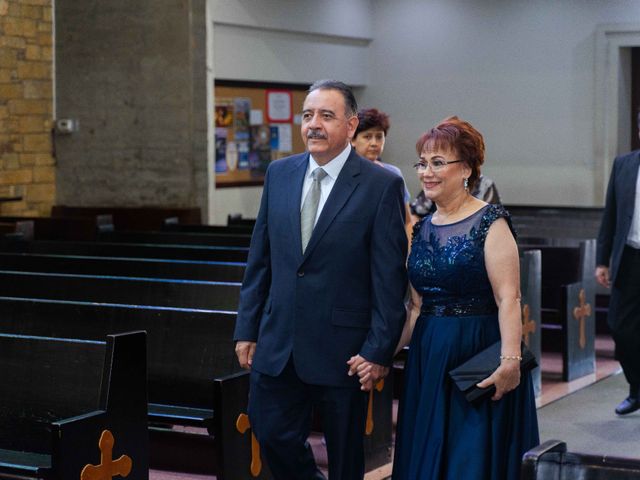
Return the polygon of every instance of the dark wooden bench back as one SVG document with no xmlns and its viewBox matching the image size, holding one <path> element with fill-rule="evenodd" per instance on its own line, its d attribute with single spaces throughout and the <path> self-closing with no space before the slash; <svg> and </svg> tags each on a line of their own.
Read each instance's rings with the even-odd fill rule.
<svg viewBox="0 0 640 480">
<path fill-rule="evenodd" d="M 172 217 L 177 218 L 180 223 L 191 224 L 201 224 L 201 211 L 199 207 L 120 207 L 112 206 L 85 207 L 77 206 L 54 205 L 51 212 L 52 217 L 91 216 L 102 214 L 109 214 L 113 216 L 114 225 L 117 230 L 130 230 L 134 229 L 149 230 L 160 230 L 166 219 Z"/>
<path fill-rule="evenodd" d="M 94 340 L 104 338 L 105 333 L 132 330 L 145 330 L 147 334 L 149 401 L 153 403 L 180 405 L 202 408 L 212 408 L 213 390 L 212 384 L 213 378 L 241 372 L 234 353 L 233 330 L 235 326 L 235 314 L 222 312 L 184 309 L 125 306 L 99 306 L 88 302 L 52 301 L 29 299 L 11 299 L 0 296 L 0 330 L 4 332 L 57 337 L 72 336 Z"/>
<path fill-rule="evenodd" d="M 163 224 L 163 230 L 165 231 L 197 233 L 224 234 L 242 234 L 251 235 L 253 230 L 253 225 L 206 225 L 195 225 L 175 223 L 169 223 L 171 222 Z"/>
<path fill-rule="evenodd" d="M 104 231 L 108 231 L 113 229 L 113 218 L 109 215 L 95 215 L 93 216 L 84 218 L 66 217 L 55 218 L 49 217 L 16 217 L 4 216 L 0 217 L 0 221 L 24 221 L 28 220 L 33 222 L 33 238 L 36 240 L 70 240 L 83 241 L 96 240 L 99 232 Z"/>
<path fill-rule="evenodd" d="M 0 252 L 0 270 L 7 270 L 27 272 L 62 273 L 86 275 L 112 275 L 126 277 L 161 278 L 183 280 L 196 280 L 226 282 L 241 282 L 244 275 L 245 264 L 234 262 L 212 262 L 173 260 L 155 260 L 139 258 L 88 257 L 78 255 L 55 255 L 23 253 L 8 253 Z"/>
<path fill-rule="evenodd" d="M 111 242 L 184 245 L 227 246 L 240 247 L 248 247 L 250 243 L 251 238 L 250 234 L 242 233 L 214 233 L 192 232 L 146 231 L 127 230 L 123 231 L 105 232 L 100 235 L 100 241 Z"/>
<path fill-rule="evenodd" d="M 0 218 L 0 235 L 10 238 L 29 240 L 33 240 L 34 234 L 34 222 L 31 220 L 9 220 Z"/>
<path fill-rule="evenodd" d="M 240 283 L 161 279 L 66 274 L 10 271 L 0 271 L 0 294 L 5 296 L 63 300 L 73 300 L 115 304 L 162 306 L 167 307 L 194 308 L 236 311 L 239 299 Z"/>
<path fill-rule="evenodd" d="M 56 255 L 0 252 L 0 270 L 97 275 L 107 275 L 136 277 L 234 282 L 241 282 L 244 276 L 245 264 L 234 262 L 185 261 L 175 260 L 157 260 L 110 257 L 93 257 L 69 255 Z"/>
<path fill-rule="evenodd" d="M 506 207 L 511 214 L 514 227 L 521 237 L 534 236 L 552 238 L 573 238 L 588 239 L 597 236 L 600 225 L 603 208 L 585 207 L 567 207 L 507 205 Z"/>
<path fill-rule="evenodd" d="M 227 223 L 230 227 L 232 225 L 236 226 L 239 225 L 254 227 L 255 225 L 256 219 L 248 218 L 243 218 L 241 214 L 229 214 L 227 217 Z"/>
<path fill-rule="evenodd" d="M 595 287 L 593 279 L 593 270 L 595 266 L 595 240 L 582 240 L 576 247 L 545 245 L 520 245 L 520 251 L 535 249 L 540 250 L 542 257 L 541 261 L 542 275 L 542 306 L 546 308 L 560 308 L 562 300 L 562 287 L 582 282 L 586 284 L 591 295 Z"/>
<path fill-rule="evenodd" d="M 535 245 L 543 245 L 563 247 L 575 247 L 579 246 L 580 242 L 586 239 L 581 238 L 563 237 L 558 238 L 552 237 L 521 236 L 518 236 L 518 244 L 530 246 Z"/>
<path fill-rule="evenodd" d="M 0 448 L 41 453 L 51 453 L 51 422 L 87 413 L 98 409 L 100 404 L 100 391 L 106 345 L 105 341 L 85 340 L 73 340 L 5 334 L 0 334 L 0 377 L 2 381 L 2 396 L 0 412 Z"/>
<path fill-rule="evenodd" d="M 248 247 L 232 247 L 185 245 L 139 244 L 98 242 L 52 241 L 35 241 L 31 242 L 11 241 L 0 242 L 0 250 L 8 252 L 34 253 L 68 255 L 132 258 L 189 260 L 206 261 L 247 262 Z"/>
</svg>

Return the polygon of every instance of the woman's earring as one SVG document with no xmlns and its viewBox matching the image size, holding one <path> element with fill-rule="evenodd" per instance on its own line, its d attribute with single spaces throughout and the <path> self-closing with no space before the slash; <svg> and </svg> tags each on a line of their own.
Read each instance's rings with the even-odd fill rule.
<svg viewBox="0 0 640 480">
<path fill-rule="evenodd" d="M 465 178 L 464 181 L 464 187 L 465 191 L 469 192 L 468 183 L 468 178 Z"/>
</svg>

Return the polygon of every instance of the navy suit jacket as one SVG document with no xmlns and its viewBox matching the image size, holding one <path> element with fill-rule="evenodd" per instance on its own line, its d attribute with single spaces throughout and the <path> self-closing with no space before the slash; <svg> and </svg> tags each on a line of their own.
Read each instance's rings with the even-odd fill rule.
<svg viewBox="0 0 640 480">
<path fill-rule="evenodd" d="M 330 386 L 356 386 L 357 378 L 347 376 L 349 358 L 358 353 L 368 360 L 385 365 L 390 365 L 405 319 L 404 298 L 407 284 L 405 268 L 407 241 L 404 225 L 403 181 L 400 177 L 360 157 L 352 150 L 333 187 L 320 215 L 304 255 L 301 248 L 300 210 L 303 181 L 308 165 L 309 153 L 296 155 L 273 162 L 268 168 L 259 212 L 253 234 L 242 288 L 234 339 L 257 342 L 252 368 L 267 375 L 279 375 L 292 355 L 298 376 L 306 383 Z"/>
<path fill-rule="evenodd" d="M 612 284 L 616 280 L 620 265 L 621 258 L 630 228 L 634 210 L 638 169 L 640 165 L 640 149 L 616 158 L 612 170 L 608 186 L 605 206 L 597 244 L 596 261 L 598 265 L 610 266 L 610 277 Z"/>
</svg>

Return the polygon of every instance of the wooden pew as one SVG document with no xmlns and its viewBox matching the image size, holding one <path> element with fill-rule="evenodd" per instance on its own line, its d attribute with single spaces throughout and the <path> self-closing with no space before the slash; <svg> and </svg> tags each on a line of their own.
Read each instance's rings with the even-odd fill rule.
<svg viewBox="0 0 640 480">
<path fill-rule="evenodd" d="M 610 290 L 596 283 L 595 297 L 596 325 L 596 334 L 611 334 L 607 321 L 608 308 L 609 304 Z M 572 247 L 579 247 L 581 241 L 586 240 L 579 238 L 568 238 L 531 237 L 518 237 L 518 242 L 523 245 L 527 245 L 527 249 L 537 245 Z"/>
<path fill-rule="evenodd" d="M 234 429 L 239 413 L 245 413 L 248 390 L 248 377 L 241 372 L 236 359 L 232 339 L 236 313 L 196 309 L 126 305 L 98 305 L 83 301 L 74 301 L 0 297 L 0 329 L 35 334 L 57 336 L 72 333 L 93 339 L 103 331 L 125 328 L 139 328 L 147 331 L 149 338 L 149 379 L 150 421 L 162 424 L 152 429 L 153 450 L 152 459 L 154 466 L 175 469 L 186 468 L 186 457 L 193 457 L 191 449 L 205 447 L 205 453 L 195 457 L 203 463 L 189 468 L 207 471 L 225 469 L 236 472 L 241 465 L 246 469 L 249 463 L 250 435 L 242 436 Z M 373 400 L 373 433 L 364 439 L 368 470 L 390 462 L 391 432 L 391 380 L 387 379 L 384 390 L 375 394 Z M 173 441 L 176 433 L 167 427 L 175 424 L 206 427 L 215 438 L 231 438 L 219 444 L 204 441 L 200 435 L 180 434 L 181 443 Z M 217 459 L 224 458 L 225 465 L 209 462 L 213 458 L 206 453 L 213 448 L 218 452 Z M 181 452 L 177 446 L 185 443 L 191 444 L 186 451 Z M 214 383 L 214 391 L 212 399 L 211 383 L 215 375 L 219 377 Z M 212 403 L 214 412 L 228 412 L 219 415 L 212 415 Z M 245 453 L 228 453 L 245 448 Z M 246 478 L 233 475 L 224 478 Z M 227 454 L 221 453 L 220 449 L 226 449 Z"/>
<path fill-rule="evenodd" d="M 0 222 L 8 222 L 29 221 L 33 222 L 33 233 L 32 238 L 36 240 L 74 240 L 81 241 L 96 240 L 98 236 L 99 232 L 103 232 L 113 230 L 113 218 L 109 215 L 95 215 L 93 216 L 84 218 L 62 217 L 58 218 L 46 217 L 24 217 L 0 216 Z"/>
<path fill-rule="evenodd" d="M 506 205 L 507 210 L 511 213 L 513 224 L 520 237 L 536 236 L 547 238 L 571 238 L 588 239 L 596 237 L 600 226 L 603 208 L 589 207 L 572 207 L 538 206 Z"/>
<path fill-rule="evenodd" d="M 245 263 L 171 260 L 161 260 L 130 258 L 106 257 L 95 257 L 71 255 L 58 255 L 19 253 L 8 253 L 0 252 L 0 270 L 33 272 L 80 274 L 175 279 L 233 282 L 242 282 L 245 268 Z"/>
<path fill-rule="evenodd" d="M 144 332 L 133 333 L 108 335 L 106 341 L 93 341 L 10 334 L 0 334 L 0 377 L 2 381 L 2 407 L 0 411 L 0 478 L 27 479 L 35 478 L 64 480 L 80 478 L 81 471 L 88 465 L 99 465 L 102 458 L 98 440 L 106 429 L 114 436 L 113 460 L 124 454 L 131 459 L 130 479 L 148 479 L 148 440 L 146 424 L 147 407 L 146 398 L 146 353 Z M 112 465 L 115 471 L 122 462 L 118 460 Z"/>
<path fill-rule="evenodd" d="M 202 225 L 182 224 L 174 222 L 166 222 L 163 226 L 164 231 L 192 233 L 226 234 L 240 234 L 251 235 L 253 229 L 253 225 Z"/>
<path fill-rule="evenodd" d="M 252 479 L 249 468 L 251 460 L 251 438 L 249 434 L 242 434 L 235 428 L 239 414 L 246 413 L 248 394 L 248 374 L 240 369 L 235 356 L 232 338 L 235 321 L 235 313 L 206 310 L 144 307 L 132 305 L 100 305 L 79 301 L 53 301 L 25 298 L 0 297 L 0 329 L 5 332 L 56 337 L 73 335 L 91 340 L 103 337 L 104 332 L 135 328 L 146 330 L 148 340 L 148 392 L 152 466 L 194 471 L 215 472 L 219 479 Z M 206 428 L 211 436 L 198 435 L 170 430 L 172 425 L 185 425 Z M 198 451 L 180 452 L 180 446 L 186 442 Z M 266 469 L 256 478 L 265 479 L 271 478 Z"/>
<path fill-rule="evenodd" d="M 224 246 L 239 247 L 249 247 L 251 235 L 244 233 L 214 233 L 192 232 L 150 231 L 142 231 L 128 230 L 126 231 L 120 231 L 104 232 L 99 236 L 100 241 L 110 242 L 157 244 L 190 245 Z"/>
<path fill-rule="evenodd" d="M 132 258 L 165 259 L 207 261 L 242 262 L 247 263 L 248 247 L 232 247 L 184 245 L 141 244 L 97 242 L 55 241 L 7 241 L 6 239 L 0 242 L 0 251 L 9 252 L 35 253 L 48 254 Z"/>
<path fill-rule="evenodd" d="M 533 248 L 541 250 L 542 260 L 542 298 L 541 310 L 542 350 L 561 351 L 563 361 L 562 378 L 565 382 L 595 372 L 595 281 L 593 275 L 593 270 L 595 263 L 595 240 L 580 241 L 580 247 L 562 247 L 538 245 L 534 246 L 519 245 L 522 251 Z"/>
<path fill-rule="evenodd" d="M 227 216 L 227 225 L 232 226 L 250 226 L 252 229 L 255 225 L 256 219 L 248 218 L 243 218 L 241 214 L 237 214 L 233 215 L 231 214 Z"/>
<path fill-rule="evenodd" d="M 33 240 L 34 232 L 34 222 L 30 220 L 8 220 L 0 218 L 0 236 L 11 239 L 29 240 Z"/>
<path fill-rule="evenodd" d="M 608 455 L 598 455 L 569 452 L 565 442 L 557 440 L 549 440 L 525 453 L 521 469 L 521 480 L 587 479 L 592 480 L 630 480 L 640 478 L 640 459 L 634 458 L 616 457 Z"/>
<path fill-rule="evenodd" d="M 106 206 L 89 207 L 58 205 L 54 205 L 51 211 L 51 217 L 91 217 L 96 215 L 107 214 L 112 215 L 114 225 L 116 230 L 160 230 L 167 218 L 176 217 L 180 223 L 189 224 L 200 224 L 202 216 L 200 207 L 156 207 L 152 206 L 140 207 L 128 207 Z"/>
<path fill-rule="evenodd" d="M 239 299 L 240 283 L 123 277 L 90 275 L 77 275 L 57 273 L 7 271 L 0 271 L 0 296 L 25 297 L 55 300 L 75 300 L 118 304 L 209 309 L 236 311 Z"/>
</svg>

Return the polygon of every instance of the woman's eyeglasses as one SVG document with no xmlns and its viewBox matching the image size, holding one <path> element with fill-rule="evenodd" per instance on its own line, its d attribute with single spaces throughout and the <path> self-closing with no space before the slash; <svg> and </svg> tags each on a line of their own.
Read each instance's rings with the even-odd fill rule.
<svg viewBox="0 0 640 480">
<path fill-rule="evenodd" d="M 422 173 L 426 172 L 427 168 L 430 168 L 433 173 L 443 170 L 447 165 L 461 162 L 461 160 L 450 161 L 438 160 L 434 160 L 432 161 L 420 161 L 413 165 L 413 167 L 418 173 Z"/>
</svg>

